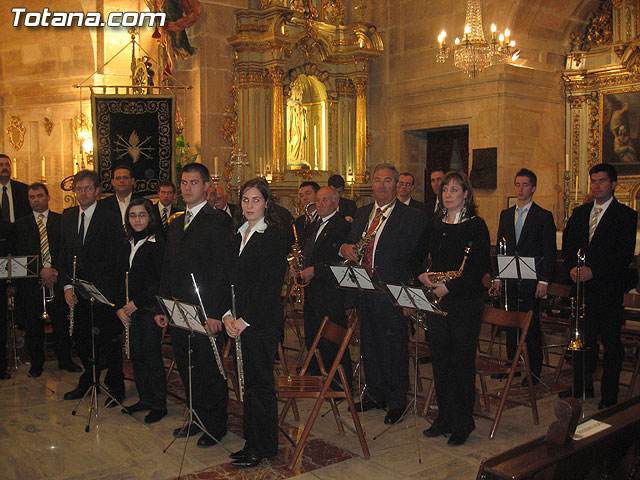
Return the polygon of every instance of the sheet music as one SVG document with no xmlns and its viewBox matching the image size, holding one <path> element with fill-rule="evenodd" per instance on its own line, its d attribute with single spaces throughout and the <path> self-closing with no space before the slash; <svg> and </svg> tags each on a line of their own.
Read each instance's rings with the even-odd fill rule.
<svg viewBox="0 0 640 480">
<path fill-rule="evenodd" d="M 361 288 L 364 290 L 376 290 L 376 289 L 364 267 L 351 267 L 340 265 L 333 265 L 329 267 L 341 287 L 354 288 Z"/>
<path fill-rule="evenodd" d="M 193 331 L 209 336 L 210 335 L 203 324 L 199 321 L 200 315 L 200 311 L 199 306 L 195 305 L 180 303 L 181 308 L 180 310 L 181 314 L 186 314 L 187 318 L 184 318 Z"/>
<path fill-rule="evenodd" d="M 33 256 L 13 256 L 11 259 L 11 278 L 18 278 L 33 277 L 37 276 L 37 271 L 29 271 L 30 258 L 38 258 Z M 0 279 L 5 279 L 9 278 L 8 265 L 8 258 L 2 258 L 0 261 Z"/>
<path fill-rule="evenodd" d="M 503 279 L 517 279 L 519 278 L 516 261 L 514 256 L 509 256 L 497 255 L 498 271 L 499 273 L 498 278 Z"/>
<path fill-rule="evenodd" d="M 535 257 L 519 257 L 521 278 L 524 280 L 537 280 L 537 276 L 535 263 Z"/>
<path fill-rule="evenodd" d="M 113 306 L 113 305 L 92 283 L 84 281 L 79 279 L 77 283 L 88 292 L 92 294 L 93 297 L 99 302 L 106 305 Z"/>
<path fill-rule="evenodd" d="M 397 303 L 402 307 L 413 308 L 417 308 L 424 311 L 433 312 L 434 310 L 431 304 L 427 299 L 424 291 L 418 287 L 406 287 L 399 285 L 387 284 L 387 286 Z"/>
</svg>

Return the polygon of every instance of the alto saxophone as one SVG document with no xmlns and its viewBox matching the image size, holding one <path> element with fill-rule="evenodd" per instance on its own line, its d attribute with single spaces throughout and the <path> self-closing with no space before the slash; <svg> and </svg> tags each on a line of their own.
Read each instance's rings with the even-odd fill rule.
<svg viewBox="0 0 640 480">
<path fill-rule="evenodd" d="M 70 309 L 68 314 L 69 326 L 69 336 L 73 336 L 74 324 L 74 318 L 75 304 Z M 73 259 L 72 276 L 72 280 L 75 284 L 76 278 L 77 258 L 74 254 Z M 75 288 L 72 283 L 72 293 L 75 297 Z"/>
<path fill-rule="evenodd" d="M 463 259 L 460 266 L 458 270 L 439 272 L 430 272 L 428 269 L 426 273 L 429 277 L 429 278 L 432 283 L 443 283 L 452 280 L 460 278 L 462 276 L 464 269 L 472 244 L 471 240 L 465 250 Z"/>
<path fill-rule="evenodd" d="M 130 324 L 125 325 L 125 353 L 128 359 L 131 359 L 130 350 Z M 128 304 L 130 300 L 129 295 L 129 274 L 128 270 L 125 274 L 125 284 L 126 304 Z"/>
<path fill-rule="evenodd" d="M 385 212 L 395 204 L 395 200 L 391 205 L 388 206 L 381 212 L 382 216 L 380 220 L 376 226 L 372 231 L 367 234 L 367 230 L 365 229 L 362 234 L 361 238 L 353 247 L 354 253 L 358 259 L 357 263 L 351 260 L 347 260 L 343 261 L 343 265 L 354 266 L 359 266 L 363 259 L 368 246 L 375 238 L 378 231 L 381 227 L 386 218 L 384 215 Z"/>
<path fill-rule="evenodd" d="M 308 284 L 301 283 L 297 280 L 299 273 L 303 270 L 304 260 L 295 224 L 293 224 L 294 242 L 291 248 L 291 253 L 286 257 L 289 264 L 294 273 L 292 290 L 291 292 L 296 298 L 296 303 L 300 305 L 304 305 L 304 291 L 302 287 L 306 286 Z"/>
<path fill-rule="evenodd" d="M 242 347 L 241 338 L 241 333 L 235 337 L 236 356 L 236 360 L 238 376 L 238 380 L 240 395 L 240 400 L 242 403 L 243 399 L 245 390 L 245 383 L 243 361 Z M 232 302 L 232 315 L 235 321 L 237 317 L 236 315 L 235 296 L 235 286 L 231 284 Z"/>
</svg>

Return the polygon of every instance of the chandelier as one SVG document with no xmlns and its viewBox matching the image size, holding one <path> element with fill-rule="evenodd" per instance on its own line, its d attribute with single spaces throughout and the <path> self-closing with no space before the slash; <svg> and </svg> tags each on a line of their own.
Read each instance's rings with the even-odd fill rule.
<svg viewBox="0 0 640 480">
<path fill-rule="evenodd" d="M 501 63 L 517 59 L 519 51 L 515 49 L 516 42 L 510 39 L 510 32 L 508 28 L 496 38 L 496 24 L 491 24 L 491 41 L 485 41 L 480 0 L 467 0 L 464 33 L 462 40 L 456 38 L 453 47 L 446 46 L 446 30 L 442 30 L 438 37 L 439 48 L 436 57 L 437 63 L 444 63 L 452 50 L 454 57 L 454 65 L 463 70 L 470 78 L 474 78 L 485 68 Z"/>
</svg>

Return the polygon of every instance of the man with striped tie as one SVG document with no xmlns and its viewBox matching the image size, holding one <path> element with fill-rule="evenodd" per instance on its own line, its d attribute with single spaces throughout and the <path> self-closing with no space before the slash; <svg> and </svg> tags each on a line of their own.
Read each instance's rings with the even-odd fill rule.
<svg viewBox="0 0 640 480">
<path fill-rule="evenodd" d="M 42 285 L 46 286 L 46 296 L 53 296 L 53 301 L 47 304 L 47 312 L 51 320 L 56 341 L 55 350 L 59 368 L 78 373 L 82 369 L 71 360 L 71 343 L 68 333 L 68 325 L 64 311 L 62 290 L 57 283 L 58 272 L 52 265 L 58 254 L 62 215 L 49 210 L 49 193 L 45 184 L 33 183 L 28 188 L 28 198 L 32 213 L 15 221 L 14 254 L 19 255 L 39 255 L 40 279 L 23 279 L 17 283 L 17 295 L 19 316 L 24 319 L 25 324 L 27 349 L 30 355 L 31 365 L 28 375 L 34 378 L 39 377 L 42 373 L 45 359 L 44 348 L 45 331 L 43 318 L 44 308 L 43 302 L 36 299 L 43 297 Z"/>
<path fill-rule="evenodd" d="M 158 189 L 158 197 L 159 199 L 156 205 L 158 213 L 157 224 L 161 226 L 163 236 L 166 240 L 166 236 L 168 228 L 168 220 L 171 216 L 171 215 L 180 211 L 173 205 L 176 189 L 174 184 L 169 180 L 164 180 L 160 182 Z"/>
</svg>

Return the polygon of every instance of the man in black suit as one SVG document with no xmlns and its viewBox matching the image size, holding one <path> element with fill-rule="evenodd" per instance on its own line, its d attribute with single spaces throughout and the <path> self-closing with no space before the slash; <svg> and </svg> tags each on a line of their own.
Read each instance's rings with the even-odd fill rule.
<svg viewBox="0 0 640 480">
<path fill-rule="evenodd" d="M 416 208 L 424 212 L 426 211 L 426 205 L 422 202 L 415 200 L 410 196 L 415 188 L 415 177 L 409 172 L 402 172 L 399 176 L 397 197 L 399 201 L 410 207 Z"/>
<path fill-rule="evenodd" d="M 354 200 L 343 197 L 345 189 L 345 180 L 340 174 L 334 174 L 328 178 L 328 186 L 332 187 L 339 195 L 339 200 L 338 211 L 340 215 L 344 217 L 347 221 L 352 222 L 357 208 L 356 204 Z"/>
<path fill-rule="evenodd" d="M 505 239 L 507 248 L 506 255 L 516 255 L 536 258 L 536 269 L 539 280 L 507 280 L 507 303 L 509 310 L 525 312 L 532 309 L 534 313 L 526 339 L 527 349 L 534 383 L 538 383 L 542 366 L 541 335 L 539 319 L 539 300 L 546 295 L 548 284 L 551 280 L 556 258 L 556 230 L 552 213 L 533 202 L 533 195 L 536 191 L 537 177 L 533 171 L 524 168 L 517 172 L 514 181 L 516 205 L 502 211 L 500 218 L 497 236 L 498 240 Z M 517 349 L 518 329 L 507 329 L 507 355 L 512 360 Z M 525 377 L 523 384 L 527 385 Z M 499 289 L 499 282 L 495 289 Z"/>
<path fill-rule="evenodd" d="M 1 219 L 12 224 L 18 219 L 32 212 L 27 197 L 28 185 L 11 179 L 11 171 L 12 171 L 10 158 L 4 154 L 0 154 L 0 186 L 2 187 L 0 193 L 0 205 Z"/>
<path fill-rule="evenodd" d="M 430 174 L 430 184 L 433 195 L 429 198 L 425 205 L 428 218 L 434 218 L 437 214 L 439 209 L 441 209 L 438 198 L 439 198 L 440 187 L 445 177 L 447 170 L 443 168 L 438 167 L 433 169 Z"/>
<path fill-rule="evenodd" d="M 126 165 L 119 165 L 114 168 L 111 182 L 114 189 L 114 194 L 99 201 L 103 205 L 116 213 L 120 214 L 122 221 L 123 226 L 125 212 L 132 198 L 139 196 L 134 193 L 135 180 L 132 168 Z"/>
<path fill-rule="evenodd" d="M 215 204 L 215 208 L 224 211 L 229 217 L 233 218 L 237 205 L 228 203 L 228 198 L 229 196 L 227 190 L 221 185 L 214 186 L 217 198 Z"/>
<path fill-rule="evenodd" d="M 586 350 L 584 358 L 586 382 L 583 386 L 582 352 L 578 352 L 574 362 L 574 373 L 575 397 L 581 397 L 584 391 L 586 397 L 594 397 L 592 374 L 595 370 L 598 356 L 597 336 L 600 335 L 604 350 L 600 408 L 605 408 L 617 403 L 618 384 L 624 351 L 620 338 L 620 329 L 623 322 L 623 299 L 625 291 L 625 275 L 634 255 L 637 221 L 637 215 L 635 211 L 619 203 L 613 195 L 617 184 L 617 171 L 612 165 L 603 163 L 594 166 L 589 170 L 591 191 L 594 201 L 575 208 L 568 222 L 563 235 L 563 257 L 573 282 L 577 281 L 577 254 L 581 250 L 585 258 L 585 266 L 581 268 L 580 279 L 583 283 L 586 308 L 586 319 L 579 327 Z M 560 393 L 561 398 L 571 395 L 570 390 Z"/>
<path fill-rule="evenodd" d="M 47 304 L 47 312 L 51 320 L 55 338 L 55 351 L 59 368 L 78 373 L 82 369 L 71 360 L 71 340 L 68 334 L 68 324 L 65 313 L 62 289 L 56 284 L 58 273 L 56 269 L 52 267 L 56 262 L 59 252 L 62 215 L 49 210 L 49 191 L 43 183 L 34 183 L 28 187 L 28 199 L 33 213 L 15 221 L 14 255 L 38 255 L 40 279 L 22 279 L 18 284 L 17 303 L 21 318 L 25 320 L 26 342 L 31 361 L 31 365 L 28 375 L 34 378 L 41 376 L 45 359 L 44 346 L 45 335 L 43 314 L 44 310 L 43 302 L 37 300 L 43 298 L 42 286 L 46 287 L 47 296 L 54 294 L 53 301 Z"/>
<path fill-rule="evenodd" d="M 156 223 L 156 224 L 161 226 L 163 236 L 166 240 L 166 236 L 168 228 L 168 220 L 171 216 L 173 214 L 180 211 L 173 204 L 176 189 L 174 184 L 169 180 L 164 180 L 159 183 L 158 192 L 158 200 L 153 211 Z"/>
<path fill-rule="evenodd" d="M 80 399 L 92 384 L 92 360 L 91 303 L 86 299 L 75 295 L 72 286 L 74 255 L 76 259 L 76 278 L 93 283 L 108 300 L 114 302 L 119 293 L 119 270 L 116 266 L 124 244 L 124 233 L 121 216 L 96 200 L 100 193 L 98 172 L 82 169 L 74 177 L 73 188 L 79 205 L 64 210 L 62 218 L 60 253 L 54 267 L 59 271 L 64 288 L 64 295 L 69 308 L 74 308 L 74 321 L 73 338 L 84 370 L 75 389 L 64 394 L 64 400 Z M 125 393 L 122 368 L 122 351 L 119 336 L 122 331 L 122 325 L 111 306 L 95 303 L 93 307 L 96 363 L 100 370 L 106 367 L 105 385 L 113 396 L 122 404 Z M 106 405 L 116 406 L 107 399 Z"/>
<path fill-rule="evenodd" d="M 203 164 L 194 163 L 184 166 L 181 179 L 181 193 L 187 205 L 186 212 L 175 219 L 169 227 L 165 251 L 159 295 L 173 297 L 192 304 L 200 304 L 192 283 L 191 274 L 195 277 L 207 315 L 206 326 L 211 333 L 221 332 L 222 324 L 220 320 L 230 302 L 229 272 L 231 259 L 235 256 L 232 251 L 230 232 L 230 218 L 221 211 L 215 210 L 207 203 L 206 196 L 210 185 L 208 169 Z M 214 438 L 203 433 L 196 444 L 202 448 L 212 446 L 226 434 L 228 389 L 226 382 L 219 372 L 209 338 L 196 334 L 191 340 L 192 352 L 192 395 L 193 407 L 206 429 Z M 188 333 L 176 327 L 169 327 L 177 366 L 186 390 L 189 390 Z M 195 423 L 188 429 L 177 428 L 173 435 L 179 438 L 197 433 L 201 430 Z M 154 319 L 160 327 L 166 327 L 168 320 L 164 314 L 157 314 Z M 218 341 L 218 349 L 222 352 L 222 342 Z"/>
<path fill-rule="evenodd" d="M 363 232 L 371 236 L 377 227 L 376 235 L 365 251 L 361 264 L 369 270 L 375 269 L 375 277 L 386 283 L 395 282 L 406 282 L 412 278 L 412 255 L 426 224 L 426 218 L 420 211 L 396 201 L 397 185 L 399 174 L 393 165 L 379 164 L 373 169 L 372 186 L 375 202 L 360 208 L 356 213 L 346 244 L 341 247 L 340 254 L 348 260 L 359 261 L 353 245 L 362 238 Z M 370 409 L 389 407 L 384 423 L 393 424 L 400 420 L 406 404 L 406 396 L 409 388 L 408 371 L 408 336 L 407 321 L 401 309 L 394 306 L 388 296 L 373 292 L 364 292 L 357 301 L 358 316 L 360 320 L 362 353 L 369 397 L 357 406 L 362 412 Z"/>
<path fill-rule="evenodd" d="M 295 223 L 296 232 L 300 243 L 302 245 L 306 237 L 306 228 L 317 219 L 317 214 L 314 207 L 310 207 L 309 212 L 306 212 L 306 207 L 311 203 L 316 201 L 316 194 L 320 187 L 317 182 L 311 181 L 306 181 L 301 183 L 298 189 L 298 194 L 300 202 L 300 206 L 302 214 L 296 218 Z"/>
<path fill-rule="evenodd" d="M 343 291 L 336 288 L 336 283 L 329 266 L 341 260 L 338 253 L 340 246 L 344 244 L 351 227 L 350 223 L 337 213 L 339 197 L 336 191 L 330 187 L 321 187 L 316 195 L 316 201 L 318 220 L 311 225 L 303 246 L 304 268 L 299 276 L 308 284 L 305 288 L 304 321 L 305 343 L 310 348 L 319 329 L 324 316 L 327 315 L 333 323 L 346 327 Z M 332 343 L 321 340 L 319 347 L 325 367 L 329 369 L 337 353 L 337 349 Z M 349 382 L 351 382 L 352 370 L 348 349 L 344 354 L 342 363 Z M 317 363 L 314 361 L 311 367 L 311 374 L 320 374 Z"/>
<path fill-rule="evenodd" d="M 7 360 L 6 356 L 7 350 L 7 293 L 6 295 L 7 284 L 7 280 L 0 280 L 0 379 L 4 379 L 10 377 L 7 368 Z M 0 257 L 5 257 L 11 253 L 11 247 L 13 236 L 13 224 L 0 219 Z"/>
</svg>

